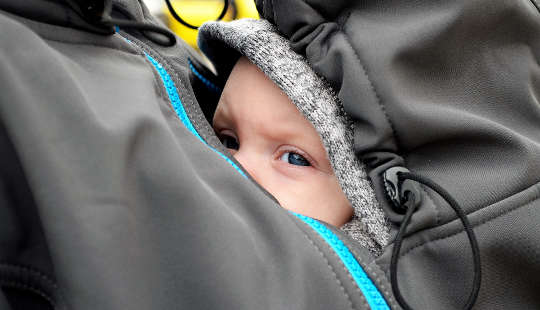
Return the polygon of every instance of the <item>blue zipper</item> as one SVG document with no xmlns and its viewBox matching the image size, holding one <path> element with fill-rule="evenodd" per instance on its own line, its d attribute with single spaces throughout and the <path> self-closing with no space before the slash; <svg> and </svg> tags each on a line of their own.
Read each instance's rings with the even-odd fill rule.
<svg viewBox="0 0 540 310">
<path fill-rule="evenodd" d="M 183 106 L 179 96 L 175 85 L 167 71 L 163 67 L 163 66 L 152 57 L 144 51 L 145 56 L 158 72 L 164 85 L 170 101 L 177 115 L 188 130 L 202 142 L 221 157 L 227 161 L 235 169 L 244 177 L 247 178 L 246 174 L 229 158 L 211 146 L 206 143 L 206 142 L 198 133 L 191 122 Z"/>
<path fill-rule="evenodd" d="M 381 293 L 372 281 L 347 247 L 339 238 L 336 234 L 335 234 L 323 224 L 317 220 L 291 211 L 290 212 L 307 224 L 321 236 L 331 247 L 342 261 L 362 292 L 371 309 L 376 310 L 388 310 L 390 309 Z"/>
<path fill-rule="evenodd" d="M 197 78 L 199 78 L 207 87 L 208 88 L 217 93 L 219 93 L 222 91 L 221 88 L 220 88 L 214 84 L 209 80 L 202 75 L 202 74 L 198 72 L 193 64 L 193 62 L 188 57 L 188 63 L 191 70 Z"/>
<path fill-rule="evenodd" d="M 339 238 L 339 237 L 319 221 L 297 213 L 291 212 L 294 215 L 308 225 L 321 236 L 321 238 L 327 242 L 340 258 L 351 275 L 362 292 L 371 309 L 376 310 L 388 310 L 390 309 L 383 296 L 347 247 Z M 176 86 L 168 73 L 161 64 L 144 51 L 145 56 L 158 72 L 164 85 L 170 101 L 176 113 L 186 128 L 202 142 L 233 166 L 242 176 L 247 177 L 243 171 L 231 160 L 226 156 L 206 143 L 200 136 L 189 119 L 180 99 Z M 128 39 L 125 40 L 131 43 Z"/>
</svg>

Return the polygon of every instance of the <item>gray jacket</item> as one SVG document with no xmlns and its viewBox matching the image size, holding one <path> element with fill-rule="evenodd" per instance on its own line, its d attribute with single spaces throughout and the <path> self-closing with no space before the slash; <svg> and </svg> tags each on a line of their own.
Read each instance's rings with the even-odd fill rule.
<svg viewBox="0 0 540 310">
<path fill-rule="evenodd" d="M 358 247 L 339 231 L 311 219 L 294 215 L 278 206 L 274 199 L 250 179 L 219 143 L 199 106 L 191 85 L 211 85 L 209 80 L 202 82 L 196 54 L 179 40 L 175 46 L 167 47 L 154 43 L 156 34 L 122 27 L 116 30 L 99 21 L 100 6 L 76 6 L 77 1 L 12 0 L 0 0 L 0 168 L 0 309 L 316 309 L 366 309 L 368 304 L 394 307 L 386 277 L 367 250 Z M 156 24 L 141 3 L 135 0 L 116 0 L 112 8 L 113 18 Z"/>
<path fill-rule="evenodd" d="M 258 0 L 258 8 L 291 42 L 292 48 L 305 56 L 315 70 L 333 85 L 345 109 L 355 120 L 355 151 L 367 165 L 379 201 L 385 208 L 395 234 L 403 219 L 388 200 L 383 177 L 389 167 L 401 166 L 435 181 L 458 202 L 474 229 L 480 247 L 482 283 L 475 309 L 539 309 L 540 247 L 540 5 L 536 0 L 422 1 L 384 1 Z M 463 305 L 471 289 L 473 267 L 470 247 L 461 223 L 445 200 L 428 187 L 419 189 L 422 202 L 413 216 L 401 249 L 398 270 L 399 286 L 409 305 L 420 309 L 458 309 Z M 388 275 L 392 244 L 375 261 Z"/>
<path fill-rule="evenodd" d="M 203 100 L 212 90 L 211 81 L 204 77 L 197 55 L 179 40 L 173 47 L 163 47 L 152 34 L 122 27 L 116 31 L 97 22 L 94 11 L 73 5 L 81 1 L 0 0 L 0 261 L 0 309 L 399 309 L 390 289 L 388 263 L 392 245 L 376 258 L 341 232 L 322 223 L 286 212 L 229 157 L 214 135 L 204 115 L 209 113 Z M 386 201 L 377 176 L 393 162 L 435 179 L 460 202 L 473 226 L 481 247 L 483 281 L 476 309 L 534 308 L 540 305 L 537 295 L 539 217 L 539 148 L 538 75 L 539 15 L 532 2 L 457 2 L 400 4 L 359 2 L 356 9 L 337 1 L 313 3 L 274 0 L 259 3 L 259 8 L 328 81 L 334 84 L 346 110 L 366 131 L 357 131 L 358 155 L 368 163 L 379 201 Z M 461 226 L 443 200 L 426 188 L 423 201 L 410 226 L 399 263 L 399 284 L 408 302 L 417 309 L 459 308 L 470 289 L 471 256 Z M 112 9 L 113 17 L 155 24 L 143 5 L 134 0 L 115 0 Z M 399 224 L 400 217 L 387 205 L 387 216 Z"/>
</svg>

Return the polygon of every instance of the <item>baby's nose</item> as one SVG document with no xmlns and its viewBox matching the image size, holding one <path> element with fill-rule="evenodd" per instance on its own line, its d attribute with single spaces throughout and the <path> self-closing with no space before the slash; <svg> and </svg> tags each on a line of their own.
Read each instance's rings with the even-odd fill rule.
<svg viewBox="0 0 540 310">
<path fill-rule="evenodd" d="M 258 171 L 257 167 L 261 165 L 256 155 L 252 152 L 241 149 L 236 152 L 233 156 L 241 165 L 248 173 L 253 179 L 260 183 L 260 181 L 258 178 Z"/>
</svg>

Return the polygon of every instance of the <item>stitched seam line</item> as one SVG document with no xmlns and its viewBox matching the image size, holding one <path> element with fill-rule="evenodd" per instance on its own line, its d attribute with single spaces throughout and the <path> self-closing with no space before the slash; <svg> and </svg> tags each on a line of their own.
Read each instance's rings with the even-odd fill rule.
<svg viewBox="0 0 540 310">
<path fill-rule="evenodd" d="M 422 191 L 426 194 L 425 195 L 431 202 L 435 208 L 436 216 L 436 226 L 440 226 L 439 225 L 441 221 L 440 212 L 440 207 L 436 204 L 434 198 L 433 200 L 432 194 L 428 191 L 426 191 L 425 187 L 421 186 Z"/>
<path fill-rule="evenodd" d="M 166 83 L 168 74 L 166 70 L 155 60 L 148 54 L 148 59 L 160 74 L 163 80 L 164 87 L 167 89 L 168 94 L 177 114 L 181 120 L 188 129 L 191 132 L 202 142 L 206 145 L 217 154 L 224 159 L 243 176 L 247 178 L 243 171 L 231 160 L 223 154 L 217 150 L 206 143 L 198 133 L 191 122 L 180 100 L 178 94 L 172 98 L 171 94 L 176 91 L 176 87 L 169 76 L 168 80 L 172 83 Z M 178 98 L 177 104 L 173 104 L 173 98 Z M 173 85 L 166 85 L 171 84 Z"/>
<path fill-rule="evenodd" d="M 533 184 L 517 191 L 517 192 L 510 194 L 496 201 L 483 206 L 471 211 L 471 212 L 465 215 L 470 216 L 476 213 L 481 211 L 509 198 L 519 194 L 523 192 L 532 187 L 540 185 L 540 182 L 537 182 Z M 445 225 L 452 222 L 453 221 L 458 219 L 456 218 L 452 218 L 445 221 L 440 221 L 437 226 L 440 226 Z M 413 234 L 417 234 L 430 229 L 434 228 L 435 227 L 428 227 L 414 232 Z M 433 204 L 437 206 L 434 199 L 432 199 Z M 509 212 L 513 210 L 514 209 L 510 209 L 505 212 Z M 531 202 L 535 200 L 538 198 L 534 198 L 536 199 L 531 200 Z M 428 193 L 430 192 L 426 191 L 424 192 Z M 530 202 L 527 202 L 527 204 L 530 203 Z"/>
<path fill-rule="evenodd" d="M 158 87 L 161 91 L 160 95 L 162 95 L 163 99 L 169 101 L 170 104 L 166 105 L 166 106 L 171 112 L 175 114 L 179 117 L 171 101 L 170 100 L 169 95 L 167 89 L 164 84 L 160 74 L 158 70 L 152 65 L 151 71 L 155 72 L 155 81 Z M 132 44 L 139 48 L 138 52 L 140 52 L 139 56 L 140 55 L 145 57 L 147 61 L 149 60 L 145 55 L 149 55 L 160 60 L 161 61 L 162 59 L 156 55 L 151 51 L 146 52 L 146 50 L 140 43 L 135 40 L 137 39 L 127 33 L 120 33 L 118 28 L 117 34 L 122 38 L 128 42 L 128 44 Z M 186 87 L 182 83 L 178 83 L 183 87 Z M 184 123 L 181 124 L 185 127 Z"/>
<path fill-rule="evenodd" d="M 334 255 L 341 263 L 342 268 L 345 272 L 348 278 L 353 284 L 356 289 L 356 292 L 358 293 L 358 297 L 362 300 L 361 301 L 363 308 L 370 309 L 369 305 L 365 297 L 360 288 L 346 267 L 344 263 L 340 260 L 338 254 L 332 251 Z"/>
<path fill-rule="evenodd" d="M 168 60 L 155 53 L 149 49 L 149 53 L 155 58 L 163 64 L 164 64 L 164 68 L 168 68 L 171 70 L 165 71 L 169 72 L 170 71 L 172 75 L 170 80 L 173 80 L 173 83 L 177 83 L 185 89 L 191 88 L 184 84 L 178 73 L 170 63 Z M 196 104 L 193 102 L 193 98 L 185 93 L 183 93 L 184 101 L 188 101 L 188 104 L 192 106 Z M 139 45 L 138 46 L 143 50 L 145 50 L 145 48 Z M 180 93 L 178 93 L 178 96 L 181 101 L 183 100 L 180 97 Z M 189 117 L 186 112 L 186 116 L 189 120 Z M 206 143 L 206 140 L 205 142 L 203 138 L 203 142 Z M 175 77 L 175 79 L 172 78 Z M 188 60 L 189 62 L 189 57 Z"/>
<path fill-rule="evenodd" d="M 45 274 L 35 269 L 29 267 L 13 264 L 0 262 L 0 267 L 3 267 L 8 274 L 7 279 L 0 279 L 0 283 L 4 285 L 19 285 L 21 289 L 25 288 L 34 292 L 45 298 L 55 307 L 62 308 L 63 309 L 67 307 L 62 294 L 57 284 L 49 277 Z M 43 281 L 46 285 L 50 285 L 50 288 L 55 291 L 55 295 L 52 298 L 50 293 L 46 293 L 44 290 L 39 288 L 40 283 L 27 283 L 36 278 Z M 9 272 L 17 272 L 19 276 L 24 276 L 29 278 L 26 284 L 15 279 L 10 279 Z M 17 275 L 13 275 L 10 277 L 17 277 Z"/>
<path fill-rule="evenodd" d="M 520 209 L 520 208 L 525 207 L 529 205 L 540 198 L 538 197 L 522 205 L 516 206 L 516 207 L 501 213 L 496 216 L 492 218 L 487 219 L 477 223 L 476 225 L 471 225 L 473 229 L 488 223 L 501 217 L 509 214 Z M 461 228 L 460 230 L 451 234 L 442 236 L 435 239 L 419 243 L 405 251 L 400 257 L 404 257 L 412 251 L 423 246 L 428 244 L 434 242 L 450 238 L 464 232 Z"/>
<path fill-rule="evenodd" d="M 358 285 L 355 284 L 356 290 L 356 292 L 361 301 L 362 305 L 363 308 L 367 309 L 371 309 L 366 299 Z M 356 283 L 355 282 L 352 276 L 348 271 L 344 265 L 342 263 L 343 269 L 346 273 L 349 280 L 350 281 L 354 283 Z M 334 255 L 337 257 L 337 254 Z"/>
<path fill-rule="evenodd" d="M 353 306 L 352 301 L 350 297 L 346 291 L 342 283 L 339 279 L 334 269 L 330 264 L 328 259 L 322 250 L 320 249 L 303 229 L 299 227 L 301 232 L 304 236 L 317 251 L 323 258 L 336 280 L 342 291 L 349 303 L 350 309 L 353 309 Z M 298 226 L 299 226 L 297 222 L 293 220 L 294 223 Z M 308 227 L 310 225 L 304 222 Z M 290 214 L 295 215 L 294 213 L 290 213 Z"/>
<path fill-rule="evenodd" d="M 53 280 L 43 273 L 37 270 L 27 267 L 17 265 L 13 264 L 4 263 L 0 263 L 0 266 L 4 266 L 2 267 L 17 269 L 24 272 L 25 271 L 37 276 L 45 281 L 50 284 L 53 288 L 57 289 L 58 287 L 54 281 Z"/>
<path fill-rule="evenodd" d="M 531 0 L 532 3 L 536 8 L 540 13 L 540 2 L 537 0 Z"/>
<path fill-rule="evenodd" d="M 389 125 L 394 139 L 396 144 L 396 147 L 399 148 L 400 143 L 395 129 L 393 124 L 390 119 L 386 111 L 386 109 L 370 77 L 365 66 L 363 64 L 358 54 L 351 44 L 348 36 L 341 25 L 338 24 L 341 33 L 343 33 L 345 40 L 349 47 L 352 51 L 356 58 L 360 67 L 365 75 L 370 87 L 383 114 Z M 349 19 L 352 14 L 350 11 L 348 15 L 343 24 L 345 25 Z"/>
<path fill-rule="evenodd" d="M 384 283 L 388 283 L 388 281 L 385 282 L 386 278 L 382 278 L 381 275 L 386 276 L 384 272 L 380 266 L 374 260 L 374 267 L 376 267 L 375 271 L 371 270 L 374 269 L 368 265 L 363 259 L 356 250 L 351 247 L 350 250 L 354 255 L 357 260 L 369 273 L 372 280 L 376 283 L 378 287 L 384 294 L 386 298 L 387 302 L 389 302 L 392 309 L 399 309 L 395 299 L 389 290 L 389 287 Z M 374 274 L 375 278 L 372 278 Z"/>
<path fill-rule="evenodd" d="M 54 309 L 57 306 L 52 297 L 51 297 L 46 293 L 38 288 L 21 282 L 11 281 L 1 280 L 0 278 L 0 286 L 13 288 L 20 289 L 31 292 L 40 296 L 50 303 L 50 304 Z"/>
<path fill-rule="evenodd" d="M 356 259 L 345 244 L 340 240 L 338 236 L 317 220 L 305 216 L 297 213 L 290 212 L 302 220 L 318 233 L 332 250 L 337 254 L 341 261 L 347 268 L 348 271 L 352 276 L 359 287 L 368 303 L 372 309 L 389 309 L 385 299 L 381 294 L 378 289 L 373 283 L 369 275 L 365 273 L 363 268 Z"/>
<path fill-rule="evenodd" d="M 148 51 L 135 41 L 125 39 L 129 42 L 143 50 L 147 59 L 159 74 L 161 79 L 162 84 L 167 93 L 170 104 L 172 105 L 177 116 L 188 130 L 204 144 L 222 158 L 244 177 L 248 178 L 246 174 L 229 158 L 216 149 L 209 145 L 197 132 L 185 110 L 176 87 L 172 78 L 164 67 L 156 60 L 152 56 L 157 58 L 164 62 L 165 65 L 172 67 L 167 62 L 157 55 L 148 50 Z M 180 85 L 187 89 L 187 87 L 180 82 Z M 177 75 L 177 83 L 179 79 Z"/>
</svg>

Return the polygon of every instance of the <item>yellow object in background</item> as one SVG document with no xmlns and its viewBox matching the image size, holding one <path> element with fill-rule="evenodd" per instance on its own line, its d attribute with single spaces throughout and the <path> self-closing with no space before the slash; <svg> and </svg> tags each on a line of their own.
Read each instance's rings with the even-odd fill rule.
<svg viewBox="0 0 540 310">
<path fill-rule="evenodd" d="M 171 3 L 179 16 L 185 21 L 191 25 L 198 26 L 207 21 L 215 20 L 220 14 L 224 6 L 224 0 L 171 0 Z M 253 0 L 227 0 L 230 1 L 227 12 L 222 20 L 226 21 L 230 21 L 234 19 L 245 18 L 259 18 L 259 16 Z M 164 8 L 169 28 L 173 31 L 193 47 L 197 49 L 197 30 L 188 28 L 175 20 L 165 6 Z"/>
</svg>

